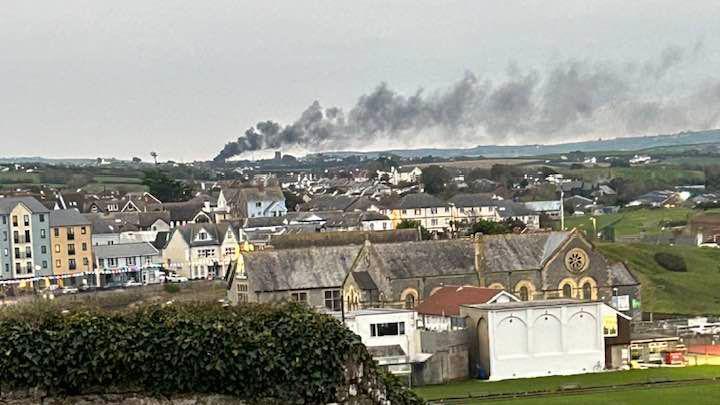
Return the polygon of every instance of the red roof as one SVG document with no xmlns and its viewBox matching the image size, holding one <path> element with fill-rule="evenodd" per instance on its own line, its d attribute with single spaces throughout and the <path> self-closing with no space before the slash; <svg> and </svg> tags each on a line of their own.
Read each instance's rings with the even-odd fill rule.
<svg viewBox="0 0 720 405">
<path fill-rule="evenodd" d="M 485 304 L 503 290 L 470 286 L 447 286 L 439 289 L 416 307 L 417 314 L 445 316 L 453 316 L 461 314 L 459 310 L 460 305 L 475 304 Z"/>
</svg>

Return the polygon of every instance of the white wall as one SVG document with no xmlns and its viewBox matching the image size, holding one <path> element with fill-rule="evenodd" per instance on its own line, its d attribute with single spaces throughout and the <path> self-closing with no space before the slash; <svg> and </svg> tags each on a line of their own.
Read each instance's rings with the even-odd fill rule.
<svg viewBox="0 0 720 405">
<path fill-rule="evenodd" d="M 419 335 L 416 329 L 416 323 L 417 315 L 415 311 L 390 310 L 386 311 L 378 310 L 371 310 L 375 313 L 369 314 L 356 315 L 351 318 L 346 318 L 346 326 L 361 337 L 361 341 L 368 347 L 377 346 L 400 345 L 408 356 L 412 357 L 420 352 L 420 346 Z M 393 322 L 405 322 L 405 335 L 393 336 L 371 337 L 371 324 L 386 323 Z"/>
<path fill-rule="evenodd" d="M 491 380 L 586 373 L 603 370 L 604 361 L 604 343 L 602 327 L 601 303 L 589 303 L 581 305 L 573 305 L 508 309 L 488 311 L 489 331 L 490 376 Z"/>
</svg>

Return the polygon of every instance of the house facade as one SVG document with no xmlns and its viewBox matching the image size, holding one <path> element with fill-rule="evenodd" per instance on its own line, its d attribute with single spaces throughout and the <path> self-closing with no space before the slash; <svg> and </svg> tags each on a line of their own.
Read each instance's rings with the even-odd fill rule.
<svg viewBox="0 0 720 405">
<path fill-rule="evenodd" d="M 0 278 L 5 280 L 14 279 L 30 279 L 37 276 L 52 275 L 50 243 L 50 210 L 33 197 L 11 197 L 9 198 L 0 198 Z"/>
<path fill-rule="evenodd" d="M 284 195 L 279 186 L 265 186 L 259 185 L 254 187 L 224 188 L 222 189 L 218 198 L 218 211 L 226 213 L 225 219 L 233 219 L 263 217 L 274 217 L 285 216 L 287 212 Z"/>
<path fill-rule="evenodd" d="M 211 223 L 186 224 L 174 229 L 163 251 L 163 261 L 166 267 L 180 275 L 192 279 L 204 279 L 210 277 L 225 277 L 225 273 L 230 264 L 238 259 L 240 252 L 240 239 L 236 228 L 228 223 L 217 224 Z"/>
<path fill-rule="evenodd" d="M 95 285 L 99 287 L 104 287 L 110 284 L 118 284 L 130 281 L 143 282 L 143 269 L 155 269 L 157 265 L 161 263 L 161 256 L 159 252 L 152 244 L 144 242 L 138 243 L 128 243 L 109 245 L 99 245 L 94 248 L 95 260 Z"/>
<path fill-rule="evenodd" d="M 81 283 L 85 276 L 93 271 L 93 250 L 91 221 L 74 209 L 68 210 L 55 210 L 50 213 L 50 229 L 52 253 L 52 262 L 53 274 L 60 277 L 63 284 L 77 285 Z"/>
</svg>

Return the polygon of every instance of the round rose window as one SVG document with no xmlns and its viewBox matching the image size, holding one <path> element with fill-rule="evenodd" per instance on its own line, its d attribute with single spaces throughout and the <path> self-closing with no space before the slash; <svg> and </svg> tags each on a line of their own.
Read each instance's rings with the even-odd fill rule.
<svg viewBox="0 0 720 405">
<path fill-rule="evenodd" d="M 579 273 L 585 270 L 589 264 L 589 260 L 587 254 L 583 250 L 578 248 L 574 248 L 567 253 L 565 257 L 565 265 L 567 269 L 571 272 L 575 273 Z"/>
</svg>

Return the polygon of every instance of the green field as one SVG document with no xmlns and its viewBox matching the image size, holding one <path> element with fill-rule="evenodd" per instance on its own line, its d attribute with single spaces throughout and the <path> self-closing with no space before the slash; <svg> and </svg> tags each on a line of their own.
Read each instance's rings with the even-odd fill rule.
<svg viewBox="0 0 720 405">
<path fill-rule="evenodd" d="M 40 181 L 40 177 L 38 173 L 30 173 L 14 171 L 8 172 L 0 172 L 0 184 L 38 184 Z"/>
<path fill-rule="evenodd" d="M 720 249 L 682 246 L 606 243 L 598 243 L 597 247 L 612 261 L 624 261 L 642 284 L 642 308 L 644 312 L 652 312 L 695 315 L 708 314 L 720 314 Z M 671 272 L 658 265 L 654 259 L 654 253 L 666 252 L 682 256 L 685 260 L 688 272 Z"/>
<path fill-rule="evenodd" d="M 614 178 L 621 178 L 648 183 L 658 183 L 679 185 L 704 184 L 704 173 L 701 171 L 680 169 L 676 166 L 650 165 L 651 166 L 621 168 L 608 168 L 598 167 L 578 169 L 556 168 L 567 177 L 578 179 L 589 182 L 600 181 L 608 181 Z"/>
<path fill-rule="evenodd" d="M 489 401 L 485 400 L 473 402 L 462 402 L 468 404 L 515 405 L 602 405 L 610 404 L 617 405 L 669 405 L 682 404 L 705 405 L 714 405 L 720 403 L 720 383 L 708 383 L 707 384 L 670 387 L 640 387 L 630 390 L 616 390 L 591 394 L 554 396 L 539 398 L 517 399 L 498 401 Z"/>
<path fill-rule="evenodd" d="M 111 176 L 94 176 L 94 183 L 109 184 L 141 184 L 143 180 L 142 178 Z"/>
<path fill-rule="evenodd" d="M 599 215 L 595 216 L 596 220 L 596 229 L 593 227 L 592 220 L 590 215 L 577 216 L 568 216 L 565 220 L 565 225 L 566 229 L 576 228 L 584 231 L 589 235 L 593 234 L 595 229 L 598 231 L 608 225 L 613 225 L 615 229 L 615 236 L 625 236 L 638 235 L 643 232 L 649 235 L 660 234 L 662 230 L 660 225 L 662 221 L 672 221 L 687 220 L 702 212 L 716 212 L 717 210 L 700 211 L 687 208 L 664 208 L 662 209 L 643 209 L 623 211 L 616 214 Z"/>
<path fill-rule="evenodd" d="M 550 393 L 560 391 L 562 387 L 571 385 L 580 388 L 592 388 L 611 387 L 626 384 L 638 384 L 654 382 L 675 381 L 683 381 L 712 378 L 720 378 L 720 366 L 698 366 L 682 368 L 663 368 L 599 373 L 570 376 L 557 376 L 510 380 L 491 382 L 476 380 L 469 380 L 447 384 L 418 387 L 413 390 L 427 400 L 438 400 L 447 398 L 480 397 L 501 394 L 516 394 L 520 395 L 530 392 L 546 392 Z M 483 403 L 487 403 L 486 399 Z"/>
</svg>

